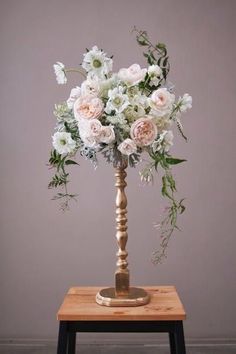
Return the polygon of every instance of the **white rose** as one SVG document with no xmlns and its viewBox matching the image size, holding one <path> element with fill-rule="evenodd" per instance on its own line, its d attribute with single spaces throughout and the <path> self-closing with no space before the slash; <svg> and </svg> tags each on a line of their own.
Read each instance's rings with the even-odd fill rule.
<svg viewBox="0 0 236 354">
<path fill-rule="evenodd" d="M 73 88 L 71 91 L 70 96 L 67 101 L 67 105 L 69 109 L 72 109 L 74 105 L 74 103 L 81 94 L 81 88 L 77 86 L 78 87 Z"/>
<path fill-rule="evenodd" d="M 130 68 L 124 68 L 120 69 L 118 73 L 118 77 L 119 79 L 127 84 L 127 86 L 131 86 L 135 85 L 144 80 L 147 70 L 148 69 L 141 69 L 140 65 L 136 64 L 134 64 L 129 67 Z"/>
<path fill-rule="evenodd" d="M 159 84 L 161 73 L 162 75 L 162 71 L 161 68 L 157 65 L 152 65 L 148 67 L 148 72 L 150 79 L 150 85 L 153 86 L 157 86 Z"/>
<path fill-rule="evenodd" d="M 149 100 L 149 104 L 152 110 L 152 113 L 158 116 L 163 116 L 170 113 L 172 109 L 172 106 L 174 102 L 175 98 L 174 94 L 172 94 L 165 88 L 161 88 L 157 90 L 156 90 L 152 93 L 151 97 Z"/>
<path fill-rule="evenodd" d="M 99 138 L 100 138 L 100 142 L 108 144 L 113 143 L 111 142 L 115 141 L 115 135 L 114 130 L 112 126 L 106 126 L 102 127 Z"/>
<path fill-rule="evenodd" d="M 88 77 L 87 80 L 86 80 L 82 83 L 81 88 L 82 95 L 91 95 L 98 96 L 99 94 L 100 88 L 99 79 L 98 81 L 97 77 L 92 78 Z"/>
<path fill-rule="evenodd" d="M 101 122 L 97 119 L 86 120 L 81 118 L 78 122 L 80 136 L 85 145 L 91 147 L 95 147 L 99 144 L 99 140 L 102 128 L 102 126 Z"/>
<path fill-rule="evenodd" d="M 119 144 L 118 149 L 122 154 L 130 156 L 128 155 L 130 155 L 136 152 L 137 150 L 137 146 L 133 140 L 129 138 L 128 138 L 123 141 L 123 142 Z"/>
</svg>

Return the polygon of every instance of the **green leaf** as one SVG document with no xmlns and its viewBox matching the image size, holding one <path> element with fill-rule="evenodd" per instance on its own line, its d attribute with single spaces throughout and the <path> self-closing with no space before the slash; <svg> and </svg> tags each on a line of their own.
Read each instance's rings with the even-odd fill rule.
<svg viewBox="0 0 236 354">
<path fill-rule="evenodd" d="M 65 163 L 65 165 L 79 165 L 76 161 L 72 160 L 66 160 Z"/>
<path fill-rule="evenodd" d="M 175 158 L 171 157 L 167 157 L 169 158 L 166 158 L 166 162 L 171 165 L 175 165 L 186 161 L 188 160 Z"/>
</svg>

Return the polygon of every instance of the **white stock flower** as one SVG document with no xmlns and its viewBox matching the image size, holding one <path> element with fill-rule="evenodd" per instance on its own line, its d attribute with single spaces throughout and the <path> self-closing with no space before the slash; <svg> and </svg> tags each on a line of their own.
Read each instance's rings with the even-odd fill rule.
<svg viewBox="0 0 236 354">
<path fill-rule="evenodd" d="M 151 97 L 148 101 L 151 108 L 151 112 L 155 115 L 160 117 L 171 113 L 172 108 L 175 98 L 174 94 L 172 94 L 165 88 L 161 88 L 156 90 L 152 93 Z"/>
<path fill-rule="evenodd" d="M 156 123 L 158 130 L 158 132 L 161 132 L 165 130 L 169 130 L 169 128 L 170 128 L 172 124 L 172 120 L 168 117 L 170 116 L 168 115 L 160 117 L 156 117 L 152 120 Z"/>
<path fill-rule="evenodd" d="M 81 88 L 77 86 L 78 87 L 73 88 L 71 91 L 70 96 L 67 101 L 67 105 L 69 109 L 72 109 L 74 105 L 74 104 L 78 97 L 80 97 L 81 93 Z"/>
<path fill-rule="evenodd" d="M 125 83 L 126 83 L 127 86 L 131 86 L 135 85 L 144 80 L 147 70 L 148 69 L 141 69 L 140 65 L 136 64 L 134 64 L 129 67 L 130 68 L 123 68 L 119 70 L 118 74 L 118 78 Z"/>
<path fill-rule="evenodd" d="M 84 57 L 83 61 L 82 66 L 86 71 L 99 77 L 103 78 L 112 70 L 112 66 L 113 62 L 112 59 L 107 57 L 105 53 L 101 50 L 99 50 L 97 46 L 93 46 L 91 50 L 84 54 Z"/>
<path fill-rule="evenodd" d="M 114 128 L 111 126 L 106 126 L 102 127 L 99 137 L 100 138 L 100 142 L 108 144 L 113 143 L 111 142 L 115 141 L 115 137 Z"/>
<path fill-rule="evenodd" d="M 66 132 L 56 132 L 52 137 L 53 141 L 52 144 L 56 151 L 60 154 L 65 154 L 70 153 L 74 150 L 76 146 L 76 142 L 72 139 L 71 134 Z"/>
<path fill-rule="evenodd" d="M 136 152 L 137 150 L 137 146 L 135 142 L 132 139 L 128 138 L 123 141 L 123 142 L 119 144 L 118 149 L 121 153 L 128 156 Z"/>
<path fill-rule="evenodd" d="M 152 146 L 154 151 L 158 151 L 163 149 L 164 151 L 168 152 L 171 147 L 173 144 L 173 140 L 174 136 L 172 131 L 170 130 L 166 131 L 163 131 L 160 135 L 158 139 L 159 140 L 154 141 L 153 146 Z"/>
<path fill-rule="evenodd" d="M 57 63 L 53 65 L 54 70 L 56 77 L 57 83 L 60 84 L 65 84 L 67 83 L 67 79 L 65 71 L 65 67 L 63 63 L 59 62 L 57 62 Z"/>
<path fill-rule="evenodd" d="M 122 92 L 124 92 L 124 88 L 121 86 L 120 86 L 108 91 L 108 95 L 109 99 L 106 105 L 105 112 L 109 114 L 113 111 L 117 112 L 115 113 L 120 113 L 124 111 L 124 110 L 129 104 L 129 100 L 127 95 Z"/>
<path fill-rule="evenodd" d="M 182 98 L 180 97 L 178 101 L 179 105 L 180 104 L 179 108 L 180 112 L 184 112 L 187 111 L 187 110 L 192 108 L 192 98 L 189 94 L 185 93 Z"/>
</svg>

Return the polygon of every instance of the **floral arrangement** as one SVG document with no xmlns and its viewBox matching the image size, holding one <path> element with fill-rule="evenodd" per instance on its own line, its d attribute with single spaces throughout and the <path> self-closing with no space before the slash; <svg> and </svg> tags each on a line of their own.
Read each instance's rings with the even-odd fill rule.
<svg viewBox="0 0 236 354">
<path fill-rule="evenodd" d="M 163 170 L 161 194 L 168 199 L 170 204 L 165 210 L 166 214 L 159 225 L 161 236 L 161 248 L 153 253 L 153 262 L 158 263 L 165 257 L 169 240 L 173 232 L 177 228 L 177 216 L 184 211 L 183 199 L 178 202 L 175 197 L 176 185 L 171 170 L 171 166 L 186 161 L 172 156 L 170 152 L 174 138 L 172 127 L 175 123 L 181 136 L 186 140 L 180 119 L 181 114 L 192 107 L 192 99 L 190 95 L 186 94 L 176 99 L 173 90 L 173 85 L 167 82 L 167 77 L 170 67 L 166 46 L 162 43 L 152 44 L 146 31 L 140 31 L 134 28 L 138 44 L 144 48 L 143 56 L 147 59 L 148 67 L 143 69 L 137 64 L 133 64 L 127 68 L 122 68 L 117 72 L 112 72 L 113 59 L 95 45 L 91 50 L 86 49 L 80 69 L 68 69 L 59 61 L 53 66 L 58 84 L 66 84 L 68 73 L 77 71 L 85 78 L 79 86 L 73 88 L 67 101 L 56 105 L 54 113 L 57 119 L 56 131 L 52 138 L 53 149 L 49 161 L 51 167 L 57 170 L 49 184 L 49 188 L 64 187 L 64 191 L 57 194 L 53 199 L 62 199 L 62 209 L 68 208 L 69 199 L 75 199 L 76 195 L 68 193 L 67 189 L 69 173 L 65 170 L 67 165 L 79 164 L 73 159 L 78 153 L 97 166 L 97 154 L 101 153 L 107 161 L 115 167 L 125 164 L 134 167 L 142 161 L 143 153 L 148 157 L 148 161 L 140 173 L 142 181 L 149 183 L 153 181 L 153 172 Z"/>
</svg>

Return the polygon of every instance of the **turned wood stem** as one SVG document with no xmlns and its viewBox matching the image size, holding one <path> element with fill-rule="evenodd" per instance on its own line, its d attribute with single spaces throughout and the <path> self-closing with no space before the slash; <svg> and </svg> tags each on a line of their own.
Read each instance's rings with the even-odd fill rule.
<svg viewBox="0 0 236 354">
<path fill-rule="evenodd" d="M 127 200 L 125 192 L 126 183 L 125 179 L 127 175 L 125 170 L 128 165 L 124 165 L 116 168 L 115 174 L 116 180 L 115 186 L 117 187 L 116 202 L 116 237 L 118 245 L 118 250 L 117 255 L 118 259 L 116 264 L 117 268 L 115 275 L 115 291 L 117 297 L 127 297 L 129 293 L 129 276 L 128 263 L 127 259 L 128 253 L 126 250 L 126 244 L 128 239 L 127 226 L 127 208 Z"/>
</svg>

